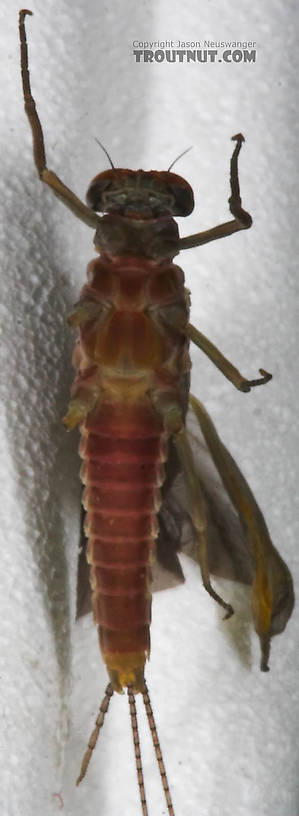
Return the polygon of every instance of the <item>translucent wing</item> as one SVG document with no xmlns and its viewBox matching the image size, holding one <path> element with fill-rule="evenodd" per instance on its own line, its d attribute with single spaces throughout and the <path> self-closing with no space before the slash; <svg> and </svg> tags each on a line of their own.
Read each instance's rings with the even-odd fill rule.
<svg viewBox="0 0 299 816">
<path fill-rule="evenodd" d="M 253 562 L 249 553 L 240 519 L 225 489 L 200 429 L 195 427 L 188 415 L 188 435 L 191 442 L 197 475 L 204 496 L 207 521 L 208 555 L 210 572 L 217 576 L 250 584 L 253 576 Z M 176 573 L 179 580 L 177 566 L 173 559 L 180 550 L 198 562 L 196 536 L 191 517 L 187 490 L 182 471 L 177 466 L 175 478 L 170 480 L 171 485 L 166 478 L 163 501 L 159 516 L 159 525 L 160 531 L 157 543 L 157 568 L 154 567 L 154 589 L 156 589 L 155 582 L 157 575 L 158 589 L 163 580 L 159 574 L 159 567 L 172 573 L 174 581 Z"/>
<path fill-rule="evenodd" d="M 87 561 L 86 553 L 88 540 L 84 532 L 84 525 L 86 512 L 81 503 L 80 535 L 80 545 L 78 558 L 77 577 L 76 613 L 76 617 L 77 619 L 92 611 L 90 577 L 90 567 Z"/>
<path fill-rule="evenodd" d="M 250 577 L 251 591 L 251 603 L 253 623 L 260 640 L 261 650 L 261 669 L 267 671 L 271 637 L 283 631 L 292 612 L 294 604 L 294 595 L 292 578 L 289 569 L 272 543 L 263 515 L 246 481 L 235 462 L 221 441 L 211 419 L 201 403 L 191 395 L 190 402 L 204 440 L 233 509 L 237 514 L 243 535 L 240 539 L 236 551 L 235 539 L 231 539 L 229 554 L 234 554 L 225 564 L 237 572 L 228 577 L 236 577 L 241 561 L 244 566 L 244 580 Z M 215 567 L 211 565 L 212 570 L 217 574 L 224 574 L 224 560 L 216 555 Z"/>
</svg>

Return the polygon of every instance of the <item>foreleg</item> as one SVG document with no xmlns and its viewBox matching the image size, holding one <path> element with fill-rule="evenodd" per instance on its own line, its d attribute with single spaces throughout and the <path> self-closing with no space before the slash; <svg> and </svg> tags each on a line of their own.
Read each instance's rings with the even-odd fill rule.
<svg viewBox="0 0 299 816">
<path fill-rule="evenodd" d="M 216 240 L 230 235 L 241 230 L 250 228 L 252 224 L 252 218 L 242 207 L 242 203 L 240 195 L 240 191 L 238 173 L 238 158 L 242 143 L 244 140 L 243 134 L 237 134 L 231 138 L 237 142 L 231 159 L 230 170 L 230 179 L 231 195 L 229 199 L 230 210 L 235 219 L 221 224 L 211 229 L 178 239 L 178 250 L 186 249 L 202 245 L 208 242 Z"/>
<path fill-rule="evenodd" d="M 92 228 L 96 228 L 99 222 L 99 217 L 76 196 L 59 178 L 55 173 L 47 168 L 43 132 L 39 117 L 37 113 L 34 99 L 31 92 L 30 79 L 28 64 L 28 53 L 24 20 L 27 14 L 32 15 L 31 11 L 24 9 L 19 12 L 19 25 L 21 52 L 21 68 L 25 110 L 31 127 L 33 139 L 33 148 L 34 160 L 39 177 L 44 182 L 52 189 L 54 193 L 76 216 Z"/>
</svg>

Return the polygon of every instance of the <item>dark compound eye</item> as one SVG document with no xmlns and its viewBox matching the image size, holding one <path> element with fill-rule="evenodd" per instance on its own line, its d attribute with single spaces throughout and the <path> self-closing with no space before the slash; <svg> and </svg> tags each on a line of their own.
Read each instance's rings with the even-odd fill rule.
<svg viewBox="0 0 299 816">
<path fill-rule="evenodd" d="M 111 185 L 111 178 L 104 178 L 96 177 L 89 186 L 86 196 L 86 201 L 88 206 L 93 210 L 97 212 L 103 211 L 103 193 L 105 193 Z"/>
<path fill-rule="evenodd" d="M 187 216 L 193 211 L 194 205 L 194 199 L 192 187 L 189 184 L 183 177 L 168 171 L 155 172 L 155 176 L 160 185 L 162 185 L 165 189 L 165 193 L 172 197 L 173 202 L 172 211 L 173 216 Z"/>
<path fill-rule="evenodd" d="M 190 214 L 193 210 L 194 206 L 194 198 L 192 189 L 186 182 L 186 186 L 180 185 L 171 185 L 169 188 L 174 198 L 174 207 L 173 214 L 180 216 L 186 216 Z"/>
</svg>

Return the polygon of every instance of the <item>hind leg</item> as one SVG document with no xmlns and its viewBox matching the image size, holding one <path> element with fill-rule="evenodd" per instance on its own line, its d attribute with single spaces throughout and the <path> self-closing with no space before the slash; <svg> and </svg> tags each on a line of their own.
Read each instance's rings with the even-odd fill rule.
<svg viewBox="0 0 299 816">
<path fill-rule="evenodd" d="M 179 431 L 174 435 L 174 439 L 183 472 L 187 483 L 190 500 L 190 514 L 197 534 L 198 548 L 198 559 L 202 577 L 203 584 L 206 590 L 216 602 L 226 610 L 225 618 L 229 618 L 233 614 L 233 610 L 232 606 L 221 598 L 211 585 L 207 554 L 207 524 L 203 496 L 196 472 L 191 448 L 185 428 L 181 427 Z"/>
</svg>

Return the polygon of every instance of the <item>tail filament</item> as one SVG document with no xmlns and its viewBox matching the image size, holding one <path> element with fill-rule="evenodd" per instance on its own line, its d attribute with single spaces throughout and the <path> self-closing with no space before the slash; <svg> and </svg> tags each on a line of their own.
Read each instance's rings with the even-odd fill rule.
<svg viewBox="0 0 299 816">
<path fill-rule="evenodd" d="M 147 686 L 144 680 L 144 688 L 142 692 L 143 699 L 157 761 L 167 806 L 169 816 L 174 816 L 174 811 L 165 768 L 154 717 Z M 142 816 L 148 816 L 148 811 L 146 798 L 140 746 L 135 697 L 132 686 L 128 684 L 127 688 L 130 714 L 138 782 L 142 812 Z M 99 710 L 94 729 L 90 737 L 87 749 L 82 760 L 81 769 L 76 783 L 78 786 L 86 774 L 90 760 L 98 739 L 99 733 L 104 723 L 105 715 L 107 714 L 111 698 L 114 692 L 113 685 L 109 683 Z"/>
<path fill-rule="evenodd" d="M 135 756 L 137 774 L 142 812 L 143 816 L 148 816 L 148 812 L 146 799 L 143 773 L 141 757 L 139 736 L 135 698 L 131 685 L 127 687 L 131 722 L 133 739 Z"/>
<path fill-rule="evenodd" d="M 113 688 L 111 682 L 107 686 L 104 697 L 101 704 L 98 716 L 95 723 L 95 727 L 90 737 L 87 748 L 82 761 L 80 773 L 75 784 L 78 786 L 85 776 L 87 771 L 90 760 L 98 739 L 99 733 L 104 723 L 105 716 L 108 711 L 110 700 L 113 694 Z"/>
<path fill-rule="evenodd" d="M 161 780 L 165 795 L 169 816 L 174 816 L 174 812 L 164 763 L 156 726 L 147 686 L 144 680 L 144 686 L 143 699 L 146 712 L 151 733 L 152 739 L 159 768 Z"/>
</svg>

